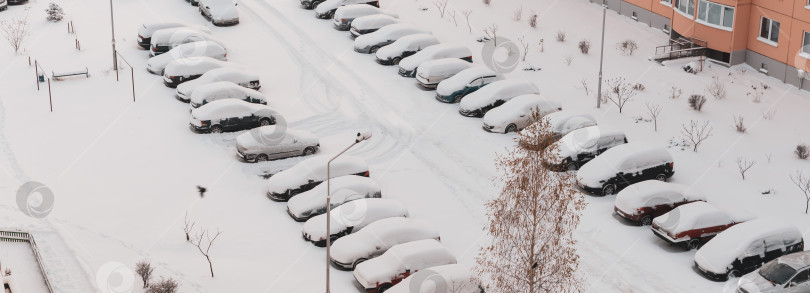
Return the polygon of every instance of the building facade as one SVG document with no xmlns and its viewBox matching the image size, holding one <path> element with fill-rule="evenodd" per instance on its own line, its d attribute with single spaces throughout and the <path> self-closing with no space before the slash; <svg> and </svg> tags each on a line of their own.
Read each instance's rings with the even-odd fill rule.
<svg viewBox="0 0 810 293">
<path fill-rule="evenodd" d="M 810 21 L 810 0 L 620 0 L 590 0 L 591 2 L 605 4 L 610 9 L 669 34 L 671 38 L 688 37 L 707 41 L 708 57 L 716 61 L 730 65 L 746 63 L 763 73 L 806 90 L 810 90 L 810 81 L 804 81 L 810 78 Z"/>
</svg>

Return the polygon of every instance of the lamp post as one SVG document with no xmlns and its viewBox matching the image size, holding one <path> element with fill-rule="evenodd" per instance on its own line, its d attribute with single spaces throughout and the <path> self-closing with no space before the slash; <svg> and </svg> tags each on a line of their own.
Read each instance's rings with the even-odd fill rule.
<svg viewBox="0 0 810 293">
<path fill-rule="evenodd" d="M 116 74 L 118 73 L 117 58 L 117 53 L 115 43 L 114 23 L 113 4 L 113 0 L 110 0 L 111 24 L 112 36 L 112 40 L 111 45 L 112 43 L 113 62 L 113 66 L 116 72 Z"/>
<path fill-rule="evenodd" d="M 605 32 L 606 14 L 607 6 L 603 3 L 603 20 L 602 27 L 601 46 L 600 61 L 599 74 L 599 78 L 597 98 L 597 108 L 600 108 L 601 104 L 601 98 L 602 90 L 601 92 L 603 75 L 602 70 L 603 66 L 604 46 Z"/>
<path fill-rule="evenodd" d="M 331 174 L 330 170 L 331 166 L 331 162 L 359 143 L 366 140 L 370 139 L 372 135 L 370 132 L 361 132 L 357 134 L 355 142 L 329 160 L 327 166 L 327 194 L 326 209 L 327 207 L 326 215 L 327 219 L 326 236 L 326 293 L 330 293 L 330 265 L 331 233 L 330 235 L 331 227 L 331 188 L 330 184 Z"/>
</svg>

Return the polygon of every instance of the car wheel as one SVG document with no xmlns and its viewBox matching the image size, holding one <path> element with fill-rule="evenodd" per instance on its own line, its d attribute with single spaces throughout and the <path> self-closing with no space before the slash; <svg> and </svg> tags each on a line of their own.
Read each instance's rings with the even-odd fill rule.
<svg viewBox="0 0 810 293">
<path fill-rule="evenodd" d="M 393 65 L 398 65 L 402 59 L 403 58 L 398 57 L 394 57 L 392 61 Z"/>
<path fill-rule="evenodd" d="M 357 266 L 361 263 L 367 260 L 366 258 L 361 258 L 357 260 L 353 263 L 352 269 L 354 269 L 352 270 L 356 269 Z"/>
<path fill-rule="evenodd" d="M 666 182 L 667 178 L 665 174 L 660 174 L 656 176 L 656 180 L 664 182 Z"/>
<path fill-rule="evenodd" d="M 459 103 L 463 97 L 463 96 L 459 94 L 460 95 L 456 95 L 453 100 L 453 103 Z"/>
<path fill-rule="evenodd" d="M 211 133 L 222 133 L 223 131 L 221 126 L 217 125 L 211 127 Z"/>
<path fill-rule="evenodd" d="M 260 120 L 260 126 L 268 126 L 272 124 L 270 120 L 271 119 L 264 118 Z"/>
<path fill-rule="evenodd" d="M 268 156 L 265 154 L 260 154 L 256 157 L 255 161 L 258 162 L 263 162 L 268 160 Z"/>
<path fill-rule="evenodd" d="M 614 184 L 607 184 L 603 186 L 602 191 L 602 195 L 609 195 L 614 194 L 616 189 Z"/>
<path fill-rule="evenodd" d="M 648 215 L 647 215 L 643 217 L 642 218 L 640 222 L 641 226 L 648 226 L 652 224 L 652 217 Z"/>
<path fill-rule="evenodd" d="M 184 83 L 184 78 L 182 77 L 178 77 L 178 84 L 182 83 L 183 81 Z"/>
<path fill-rule="evenodd" d="M 505 129 L 504 134 L 511 132 L 516 132 L 517 128 L 515 124 L 509 124 Z"/>
<path fill-rule="evenodd" d="M 569 171 L 574 171 L 578 169 L 578 164 L 576 161 L 570 160 L 566 163 L 566 170 Z"/>
<path fill-rule="evenodd" d="M 372 53 L 372 54 L 377 52 L 377 50 L 381 47 L 377 46 L 372 46 L 370 49 L 370 53 Z"/>
<path fill-rule="evenodd" d="M 471 116 L 474 117 L 478 118 L 483 117 L 483 112 L 481 110 L 477 110 L 473 112 Z"/>
<path fill-rule="evenodd" d="M 692 239 L 694 240 L 690 240 L 687 244 L 687 251 L 690 250 L 698 250 L 696 249 L 700 248 L 700 240 L 698 239 Z"/>
<path fill-rule="evenodd" d="M 728 272 L 727 279 L 732 279 L 741 277 L 740 276 L 740 272 L 738 270 L 734 269 Z"/>
<path fill-rule="evenodd" d="M 311 5 L 311 9 L 315 9 L 323 2 L 316 2 Z"/>
<path fill-rule="evenodd" d="M 380 293 L 384 292 L 391 288 L 393 286 L 390 284 L 382 284 L 384 285 L 380 285 L 377 292 Z"/>
<path fill-rule="evenodd" d="M 303 152 L 303 156 L 306 156 L 314 154 L 316 150 L 312 147 L 306 147 Z"/>
</svg>

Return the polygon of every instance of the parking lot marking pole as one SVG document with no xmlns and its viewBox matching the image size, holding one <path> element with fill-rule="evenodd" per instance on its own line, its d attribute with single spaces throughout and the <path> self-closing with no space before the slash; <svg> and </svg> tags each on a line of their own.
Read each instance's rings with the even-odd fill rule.
<svg viewBox="0 0 810 293">
<path fill-rule="evenodd" d="M 37 88 L 38 92 L 40 89 L 40 87 L 39 82 L 40 84 L 39 77 L 39 72 L 38 74 L 39 69 L 38 65 L 37 60 L 34 61 L 35 67 L 35 73 Z"/>
</svg>

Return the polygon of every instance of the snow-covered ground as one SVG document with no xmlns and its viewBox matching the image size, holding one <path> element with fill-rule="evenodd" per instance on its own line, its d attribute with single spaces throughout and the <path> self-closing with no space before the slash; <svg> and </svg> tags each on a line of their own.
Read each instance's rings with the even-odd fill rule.
<svg viewBox="0 0 810 293">
<path fill-rule="evenodd" d="M 47 293 L 49 292 L 31 246 L 26 242 L 12 242 L 0 241 L 0 258 L 2 261 L 2 276 L 12 279 L 15 287 L 24 292 L 41 293 Z M 11 276 L 5 276 L 7 268 L 11 272 Z"/>
<path fill-rule="evenodd" d="M 188 105 L 177 101 L 159 77 L 145 71 L 148 52 L 134 47 L 137 28 L 144 22 L 177 20 L 203 25 L 207 22 L 183 0 L 151 0 L 115 2 L 118 50 L 134 66 L 137 100 L 133 104 L 128 70 L 121 70 L 121 81 L 116 82 L 111 63 L 108 0 L 57 0 L 69 16 L 60 23 L 47 23 L 44 18 L 45 1 L 31 0 L 31 35 L 24 54 L 14 55 L 8 46 L 1 49 L 3 91 L 0 95 L 0 207 L 7 226 L 21 226 L 35 234 L 58 292 L 127 292 L 129 270 L 138 259 L 147 258 L 159 267 L 154 274 L 180 279 L 183 292 L 313 292 L 324 288 L 324 251 L 300 239 L 302 224 L 290 220 L 285 205 L 266 199 L 264 174 L 287 169 L 301 158 L 249 165 L 236 160 L 233 144 L 238 133 L 202 135 L 188 131 Z M 810 162 L 798 160 L 791 152 L 797 143 L 810 141 L 810 133 L 801 127 L 810 123 L 808 95 L 742 66 L 729 69 L 714 64 L 697 75 L 685 74 L 676 63 L 665 67 L 647 60 L 656 46 L 666 43 L 667 35 L 608 11 L 604 77 L 624 77 L 647 86 L 620 114 L 613 104 L 594 108 L 601 8 L 581 0 L 494 1 L 491 7 L 473 0 L 450 0 L 458 25 L 446 16 L 442 19 L 431 1 L 382 1 L 383 8 L 396 12 L 401 19 L 432 31 L 442 41 L 469 45 L 476 63 L 483 64 L 478 39 L 484 27 L 497 22 L 499 34 L 516 42 L 523 35 L 531 45 L 527 61 L 507 76 L 535 82 L 544 95 L 561 101 L 564 108 L 588 111 L 600 122 L 624 129 L 629 140 L 646 140 L 666 146 L 690 119 L 711 121 L 715 134 L 696 152 L 671 147 L 677 169 L 672 181 L 700 188 L 713 204 L 738 206 L 760 217 L 778 217 L 795 224 L 809 237 L 810 221 L 803 211 L 803 199 L 787 177 L 796 169 L 810 169 Z M 290 125 L 322 136 L 320 154 L 335 153 L 351 143 L 357 130 L 371 130 L 374 136 L 348 153 L 369 160 L 372 176 L 382 188 L 384 197 L 402 200 L 414 218 L 425 219 L 440 229 L 442 240 L 464 264 L 472 264 L 479 245 L 486 241 L 482 230 L 486 221 L 482 203 L 498 194 L 492 183 L 495 153 L 513 145 L 514 136 L 482 132 L 480 119 L 458 116 L 458 106 L 436 102 L 431 91 L 420 90 L 415 81 L 397 76 L 395 67 L 378 66 L 371 55 L 356 54 L 348 34 L 331 29 L 331 21 L 314 19 L 314 11 L 300 9 L 296 0 L 240 0 L 241 23 L 233 27 L 211 27 L 213 34 L 229 47 L 228 59 L 260 74 L 268 103 L 282 113 Z M 630 226 L 613 216 L 613 197 L 585 197 L 588 203 L 578 233 L 582 274 L 588 292 L 718 292 L 725 284 L 708 281 L 692 270 L 694 253 L 668 246 L 645 227 Z M 40 221 L 20 214 L 14 196 L 19 185 L 30 180 L 41 181 L 53 191 L 56 200 L 52 214 Z M 197 226 L 224 231 L 211 250 L 216 278 L 211 278 L 204 258 L 183 237 L 183 222 L 186 211 Z M 47 85 L 36 92 L 33 68 L 28 65 L 28 55 L 40 62 L 46 71 L 67 71 L 89 67 L 91 76 L 52 82 L 54 113 L 49 112 Z M 702 112 L 689 111 L 686 100 L 689 94 L 702 93 L 715 74 L 725 82 L 729 92 L 725 100 L 710 99 Z M 656 133 L 649 122 L 638 122 L 633 116 L 645 116 L 645 100 L 664 106 Z M 356 292 L 352 273 L 333 271 L 332 288 L 337 292 Z M 540 16 L 537 30 L 511 19 L 513 11 L 522 5 L 525 13 L 535 9 Z M 640 44 L 635 56 L 622 56 L 613 45 L 629 37 Z M 734 160 L 741 155 L 758 162 L 741 181 Z M 762 82 L 770 85 L 761 104 L 752 102 L 746 91 Z M 739 134 L 733 129 L 733 115 L 744 115 L 749 133 Z M 584 37 L 592 42 L 591 54 L 581 55 L 575 46 Z M 685 89 L 681 99 L 667 99 L 672 85 Z M 15 6 L 0 14 L 0 20 L 22 12 L 24 7 Z M 762 111 L 771 106 L 778 112 L 773 120 L 762 120 Z M 460 11 L 472 9 L 470 34 Z M 568 40 L 560 44 L 553 39 L 559 29 L 567 32 Z M 587 77 L 592 95 L 586 96 L 579 81 Z M 66 33 L 69 19 L 76 25 L 76 35 Z M 197 184 L 209 189 L 203 199 L 197 194 Z M 133 292 L 141 292 L 140 281 L 135 279 Z M 74 49 L 75 37 L 81 42 L 82 52 Z M 522 71 L 527 66 L 540 67 L 541 71 Z M 775 189 L 775 194 L 761 195 L 763 189 Z M 545 48 L 541 54 L 537 44 L 542 37 Z M 573 59 L 570 66 L 563 61 L 569 54 Z"/>
</svg>

